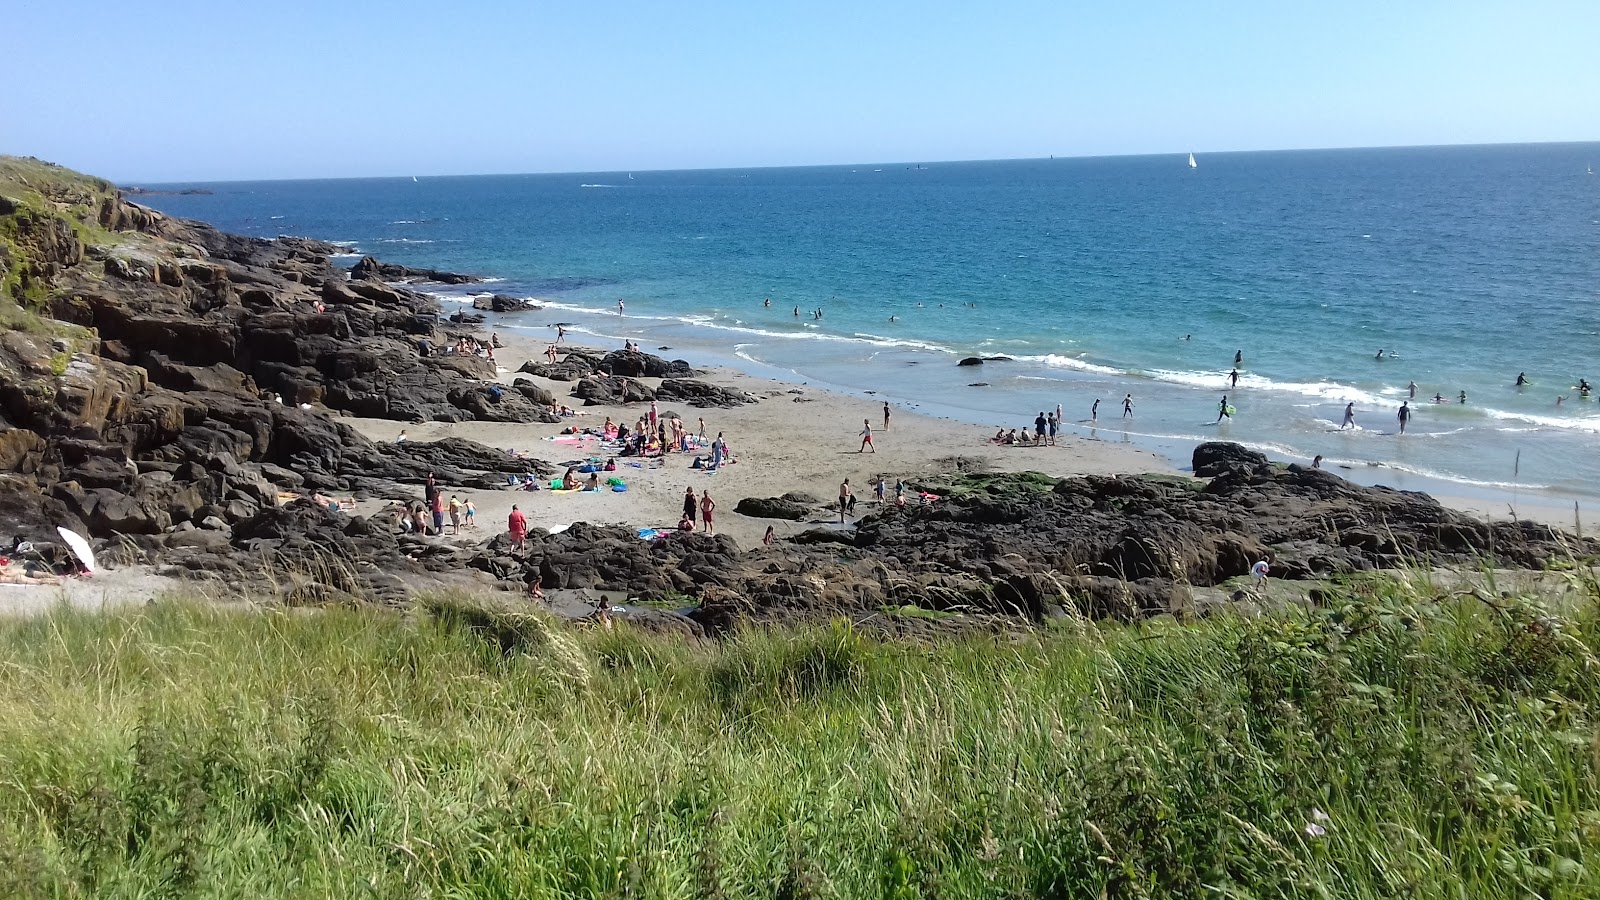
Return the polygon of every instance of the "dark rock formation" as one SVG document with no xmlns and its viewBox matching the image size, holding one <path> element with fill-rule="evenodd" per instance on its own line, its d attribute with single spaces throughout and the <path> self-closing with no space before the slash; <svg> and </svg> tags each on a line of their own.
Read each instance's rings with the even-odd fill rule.
<svg viewBox="0 0 1600 900">
<path fill-rule="evenodd" d="M 472 306 L 476 309 L 490 311 L 497 313 L 507 313 L 542 310 L 543 306 L 530 299 L 500 294 L 495 294 L 489 297 L 478 297 L 473 300 Z"/>
<path fill-rule="evenodd" d="M 479 277 L 430 269 L 414 269 L 391 263 L 384 263 L 368 255 L 358 261 L 350 271 L 351 278 L 357 280 L 372 280 L 396 282 L 416 281 L 431 282 L 455 285 L 482 282 Z"/>
<path fill-rule="evenodd" d="M 784 497 L 761 498 L 743 498 L 735 507 L 735 512 L 749 517 L 802 521 L 818 513 L 818 504 L 813 500 L 809 502 L 789 499 L 786 494 Z"/>
<path fill-rule="evenodd" d="M 597 368 L 606 374 L 637 378 L 692 378 L 696 373 L 685 360 L 667 361 L 661 357 L 639 351 L 618 350 L 607 354 L 598 364 Z"/>
<path fill-rule="evenodd" d="M 957 364 L 959 366 L 981 366 L 984 362 L 983 358 L 975 357 L 968 357 L 960 360 Z"/>
<path fill-rule="evenodd" d="M 655 391 L 656 400 L 677 400 L 698 408 L 726 408 L 758 402 L 758 398 L 746 392 L 712 385 L 708 383 L 686 378 L 670 378 L 662 381 Z"/>
</svg>

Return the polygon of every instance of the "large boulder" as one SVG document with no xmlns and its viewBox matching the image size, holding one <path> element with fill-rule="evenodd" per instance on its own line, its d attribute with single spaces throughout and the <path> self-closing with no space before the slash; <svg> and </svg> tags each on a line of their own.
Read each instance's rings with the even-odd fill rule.
<svg viewBox="0 0 1600 900">
<path fill-rule="evenodd" d="M 637 402 L 647 402 L 657 397 L 656 393 L 641 383 L 631 378 L 602 375 L 591 375 L 578 381 L 572 392 L 573 396 L 584 400 L 586 405 L 619 405 Z"/>
<path fill-rule="evenodd" d="M 638 378 L 642 377 L 659 378 L 688 378 L 696 374 L 687 362 L 681 359 L 669 361 L 655 355 L 634 350 L 619 350 L 608 353 L 598 364 L 599 370 L 607 374 Z"/>
<path fill-rule="evenodd" d="M 1231 472 L 1245 474 L 1256 472 L 1270 467 L 1269 461 L 1265 455 L 1232 442 L 1206 442 L 1197 446 L 1193 452 L 1192 463 L 1195 475 L 1199 477 L 1212 477 Z"/>
<path fill-rule="evenodd" d="M 781 497 L 743 498 L 735 505 L 735 512 L 749 517 L 801 521 L 816 515 L 816 504 L 791 500 Z"/>
<path fill-rule="evenodd" d="M 697 408 L 728 408 L 740 405 L 758 402 L 758 398 L 747 392 L 721 387 L 704 382 L 685 378 L 672 378 L 661 382 L 655 393 L 657 400 L 677 400 Z"/>
</svg>

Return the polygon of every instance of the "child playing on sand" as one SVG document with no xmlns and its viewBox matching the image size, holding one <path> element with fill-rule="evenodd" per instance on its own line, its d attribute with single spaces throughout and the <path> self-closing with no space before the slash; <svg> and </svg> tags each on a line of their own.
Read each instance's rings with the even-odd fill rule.
<svg viewBox="0 0 1600 900">
<path fill-rule="evenodd" d="M 475 521 L 475 505 L 469 497 L 465 502 L 464 507 L 464 519 L 465 523 L 468 528 L 477 528 Z"/>
</svg>

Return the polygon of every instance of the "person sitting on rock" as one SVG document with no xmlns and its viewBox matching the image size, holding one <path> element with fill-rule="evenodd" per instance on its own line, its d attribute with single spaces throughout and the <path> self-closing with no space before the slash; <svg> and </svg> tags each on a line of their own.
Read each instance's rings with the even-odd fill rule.
<svg viewBox="0 0 1600 900">
<path fill-rule="evenodd" d="M 535 573 L 528 582 L 528 591 L 531 598 L 538 599 L 543 599 L 544 595 L 542 591 L 542 574 Z"/>
</svg>

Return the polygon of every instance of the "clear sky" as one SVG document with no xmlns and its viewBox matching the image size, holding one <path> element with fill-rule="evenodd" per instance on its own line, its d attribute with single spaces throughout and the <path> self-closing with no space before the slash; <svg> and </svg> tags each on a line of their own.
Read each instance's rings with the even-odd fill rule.
<svg viewBox="0 0 1600 900">
<path fill-rule="evenodd" d="M 1600 139 L 1600 0 L 1342 0 L 1338 2 L 1028 0 L 1014 3 L 872 2 L 493 2 L 486 0 L 267 2 L 4 0 L 0 7 L 0 152 L 33 155 L 123 181 L 628 170 L 1263 149 Z"/>
</svg>

